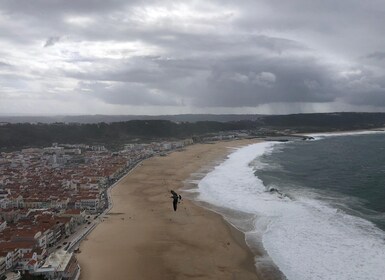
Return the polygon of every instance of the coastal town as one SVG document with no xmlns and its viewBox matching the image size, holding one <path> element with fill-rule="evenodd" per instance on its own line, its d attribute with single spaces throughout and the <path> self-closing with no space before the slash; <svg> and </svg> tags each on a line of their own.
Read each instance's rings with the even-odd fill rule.
<svg viewBox="0 0 385 280">
<path fill-rule="evenodd" d="M 156 142 L 144 144 L 126 144 L 122 150 L 115 152 L 108 151 L 103 145 L 67 144 L 54 143 L 49 147 L 24 149 L 20 151 L 2 152 L 0 158 L 0 279 L 34 279 L 39 276 L 43 279 L 78 279 L 80 274 L 80 267 L 75 257 L 80 241 L 100 222 L 111 207 L 109 192 L 114 184 L 143 160 L 156 155 L 163 156 L 170 152 L 194 143 L 192 139 L 183 140 Z"/>
</svg>

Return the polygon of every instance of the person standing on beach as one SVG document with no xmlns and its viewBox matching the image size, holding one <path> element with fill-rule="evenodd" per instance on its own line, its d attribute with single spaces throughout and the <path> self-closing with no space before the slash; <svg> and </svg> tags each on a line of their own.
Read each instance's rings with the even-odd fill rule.
<svg viewBox="0 0 385 280">
<path fill-rule="evenodd" d="M 179 204 L 181 199 L 182 199 L 181 195 L 178 195 L 175 191 L 171 190 L 171 194 L 172 194 L 171 198 L 173 198 L 173 208 L 175 212 L 177 209 L 177 205 L 179 201 Z"/>
</svg>

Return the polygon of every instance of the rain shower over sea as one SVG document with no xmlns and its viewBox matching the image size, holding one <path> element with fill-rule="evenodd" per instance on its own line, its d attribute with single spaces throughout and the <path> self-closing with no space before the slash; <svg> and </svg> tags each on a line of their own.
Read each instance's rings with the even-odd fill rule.
<svg viewBox="0 0 385 280">
<path fill-rule="evenodd" d="M 360 279 L 369 279 L 378 280 L 385 279 L 385 133 L 369 133 L 317 136 L 312 141 L 296 141 L 283 143 L 273 142 L 258 143 L 236 150 L 221 164 L 199 181 L 197 188 L 192 191 L 197 193 L 196 200 L 202 201 L 221 214 L 232 224 L 245 233 L 246 241 L 250 248 L 264 252 L 264 256 L 255 258 L 257 269 L 273 264 L 288 280 L 331 279 L 345 280 Z"/>
</svg>

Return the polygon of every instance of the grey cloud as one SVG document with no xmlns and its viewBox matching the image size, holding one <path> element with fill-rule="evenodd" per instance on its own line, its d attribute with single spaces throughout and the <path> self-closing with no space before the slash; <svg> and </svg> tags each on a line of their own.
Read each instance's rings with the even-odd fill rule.
<svg viewBox="0 0 385 280">
<path fill-rule="evenodd" d="M 340 94 L 339 96 L 341 100 L 348 104 L 359 105 L 367 105 L 379 108 L 385 106 L 385 75 L 379 75 L 375 72 L 362 67 L 358 69 L 352 69 L 352 71 L 347 73 L 347 75 L 342 79 L 336 81 L 336 86 Z"/>
<path fill-rule="evenodd" d="M 293 40 L 291 40 L 284 38 L 275 37 L 263 35 L 254 35 L 250 37 L 251 41 L 251 42 L 256 44 L 256 46 L 265 48 L 269 50 L 281 53 L 282 52 L 286 50 L 291 50 L 295 49 L 300 50 L 307 50 L 308 48 L 300 43 Z"/>
<path fill-rule="evenodd" d="M 56 36 L 52 37 L 49 37 L 46 41 L 43 47 L 47 47 L 55 45 L 56 43 L 60 41 L 60 37 Z"/>
<path fill-rule="evenodd" d="M 370 90 L 353 92 L 350 94 L 346 96 L 344 100 L 349 104 L 358 105 L 369 105 L 378 108 L 385 107 L 385 88 L 378 88 L 380 89 L 376 89 Z"/>
<path fill-rule="evenodd" d="M 86 72 L 67 71 L 63 73 L 66 75 L 77 79 L 86 80 L 99 81 L 104 82 L 108 81 L 123 82 L 140 83 L 152 85 L 166 84 L 176 80 L 194 76 L 196 72 L 208 70 L 207 60 L 195 59 L 196 60 L 172 59 L 158 57 L 148 56 L 146 57 L 136 57 L 124 60 L 108 60 L 110 59 L 93 61 L 96 64 L 100 64 L 102 69 L 104 65 L 111 66 L 101 70 L 91 69 Z"/>
<path fill-rule="evenodd" d="M 327 0 L 323 1 L 316 1 L 298 0 L 288 1 L 272 0 L 254 1 L 250 0 L 244 2 L 241 16 L 237 20 L 236 24 L 243 30 L 248 30 L 249 32 L 263 30 L 275 30 L 282 34 L 295 34 L 301 39 L 308 42 L 314 47 L 322 47 L 339 55 L 345 56 L 356 57 L 363 56 L 369 49 L 385 49 L 384 41 L 379 39 L 383 33 L 383 26 L 385 26 L 385 6 L 383 0 L 376 0 L 365 2 L 358 0 L 353 0 L 348 2 Z M 227 1 L 230 6 L 232 1 Z"/>
<path fill-rule="evenodd" d="M 332 102 L 339 98 L 349 103 L 371 105 L 372 103 L 366 101 L 365 93 L 372 93 L 372 87 L 380 83 L 381 79 L 376 80 L 370 71 L 354 71 L 348 76 L 337 78 L 338 74 L 332 66 L 311 58 L 279 57 L 267 59 L 263 57 L 240 56 L 224 59 L 199 57 L 193 60 L 189 59 L 171 59 L 151 56 L 147 57 L 139 57 L 124 61 L 106 61 L 107 65 L 116 65 L 109 70 L 83 73 L 69 72 L 65 74 L 87 81 L 110 82 L 118 82 L 125 85 L 124 90 L 121 86 L 115 88 L 112 95 L 106 94 L 102 95 L 100 89 L 98 95 L 111 102 L 135 105 L 142 102 L 148 97 L 150 104 L 177 104 L 182 98 L 186 104 L 202 107 L 234 107 L 255 106 L 271 103 L 283 103 L 310 102 L 321 103 Z M 157 96 L 144 89 L 151 88 L 159 90 L 163 95 L 168 97 L 168 102 L 153 99 Z M 143 93 L 139 99 L 131 98 L 137 93 Z M 132 95 L 124 93 L 134 88 Z M 355 98 L 349 98 L 349 94 L 355 94 Z"/>
<path fill-rule="evenodd" d="M 28 58 L 18 62 L 19 77 L 3 76 L 16 87 L 33 88 L 24 85 L 29 78 L 35 81 L 35 88 L 40 88 L 40 78 L 49 74 L 58 81 L 68 79 L 73 83 L 79 82 L 78 92 L 111 104 L 150 105 L 164 106 L 169 105 L 178 106 L 182 102 L 187 105 L 206 108 L 221 107 L 226 108 L 278 104 L 316 103 L 325 104 L 338 100 L 350 104 L 383 106 L 385 52 L 375 50 L 385 49 L 383 25 L 385 27 L 385 6 L 382 1 L 374 0 L 369 3 L 355 0 L 349 2 L 296 0 L 290 1 L 265 0 L 259 1 L 211 1 L 209 6 L 218 7 L 215 11 L 230 10 L 232 15 L 218 20 L 209 16 L 203 19 L 203 28 L 197 21 L 193 28 L 188 28 L 189 16 L 178 22 L 173 22 L 173 18 L 167 18 L 159 22 L 145 22 L 134 17 L 133 7 L 150 7 L 155 4 L 170 12 L 176 4 L 171 1 L 155 1 L 49 0 L 5 0 L 0 3 L 0 14 L 8 18 L 0 29 L 1 41 L 24 53 L 25 45 L 32 49 L 37 45 L 47 47 L 55 45 L 62 37 L 67 39 L 46 52 L 51 57 L 45 62 L 43 57 L 38 63 L 29 64 Z M 118 59 L 89 55 L 86 50 L 65 49 L 73 42 L 81 48 L 88 43 L 113 44 L 117 42 L 140 43 L 144 47 L 155 49 L 148 56 L 139 54 L 129 48 L 116 50 L 123 57 Z M 68 18 L 84 17 L 90 19 L 90 24 L 80 25 L 69 23 Z M 6 55 L 18 57 L 17 53 L 11 54 L 13 50 L 2 50 Z M 6 62 L 0 62 L 0 70 L 9 67 Z M 346 69 L 359 69 L 343 76 Z M 48 90 L 55 91 L 56 86 L 53 81 Z M 43 69 L 34 69 L 41 63 L 46 64 Z M 207 3 L 197 1 L 196 6 Z M 61 35 L 49 37 L 53 34 Z"/>
<path fill-rule="evenodd" d="M 45 40 L 48 34 L 70 34 L 81 38 L 87 40 L 87 34 L 92 34 L 92 29 L 88 30 L 88 33 L 75 26 L 68 25 L 66 19 L 70 17 L 85 16 L 96 20 L 93 29 L 101 29 L 111 13 L 124 10 L 124 6 L 135 5 L 136 1 L 110 0 L 112 1 L 92 0 L 79 0 L 75 1 L 59 0 L 38 0 L 34 1 L 22 0 L 19 1 L 5 0 L 0 2 L 0 15 L 2 14 L 10 19 L 7 23 L 7 26 L 0 26 L 0 33 L 4 39 L 6 38 L 14 43 L 25 44 L 31 44 L 36 40 Z M 116 35 L 119 32 L 112 32 Z"/>
<path fill-rule="evenodd" d="M 7 68 L 12 66 L 8 63 L 7 63 L 0 61 L 0 68 Z"/>
<path fill-rule="evenodd" d="M 159 106 L 174 105 L 180 105 L 159 90 L 155 88 L 149 88 L 143 84 L 133 83 L 112 83 L 114 84 L 95 82 L 88 83 L 84 82 L 79 84 L 78 90 L 92 95 L 103 100 L 104 101 L 109 104 L 122 105 L 155 105 Z"/>
<path fill-rule="evenodd" d="M 41 29 L 46 34 L 52 33 L 69 34 L 75 37 L 93 41 L 104 40 L 116 40 L 120 41 L 135 40 L 140 40 L 180 53 L 186 50 L 201 51 L 213 51 L 220 52 L 239 51 L 243 52 L 251 47 L 256 48 L 266 49 L 277 52 L 293 49 L 302 49 L 306 47 L 292 40 L 272 36 L 240 32 L 224 34 L 199 34 L 195 32 L 182 31 L 175 27 L 165 26 L 157 26 L 145 27 L 130 19 L 130 7 L 140 6 L 141 1 L 93 1 L 89 0 L 73 1 L 60 0 L 56 1 L 37 0 L 33 2 L 25 0 L 19 1 L 7 0 L 0 7 L 4 11 L 30 27 L 26 30 L 18 28 L 19 32 L 13 32 L 7 35 L 15 40 L 24 43 L 35 39 L 42 34 Z M 94 23 L 87 27 L 73 26 L 64 21 L 66 16 L 83 15 L 93 19 Z M 123 10 L 126 17 L 122 23 L 121 17 L 110 16 L 115 13 L 122 13 Z M 51 41 L 55 44 L 55 37 L 51 37 L 46 42 L 47 46 L 51 45 Z M 146 1 L 150 3 L 169 3 L 162 1 Z M 40 34 L 33 31 L 40 28 Z M 238 49 L 245 45 L 247 49 Z"/>
<path fill-rule="evenodd" d="M 100 0 L 79 0 L 75 1 L 59 0 L 36 0 L 32 1 L 24 0 L 15 1 L 11 0 L 3 0 L 1 4 L 1 8 L 8 13 L 15 14 L 20 14 L 49 17 L 51 15 L 65 14 L 72 13 L 72 14 L 87 13 L 85 14 L 96 12 L 107 12 L 113 10 L 118 9 L 125 6 L 126 1 L 118 0 L 112 0 L 108 1 Z"/>
<path fill-rule="evenodd" d="M 385 52 L 373 52 L 375 53 L 371 53 L 366 56 L 367 58 L 372 59 L 384 60 L 385 58 Z"/>
<path fill-rule="evenodd" d="M 239 57 L 234 59 L 222 62 L 215 66 L 207 80 L 207 92 L 204 93 L 206 100 L 202 95 L 194 101 L 200 106 L 223 106 L 227 107 L 236 106 L 240 107 L 245 106 L 254 106 L 267 103 L 286 102 L 329 102 L 334 100 L 336 92 L 333 86 L 332 74 L 330 69 L 311 60 L 299 59 L 300 60 L 286 59 L 258 59 L 250 57 Z"/>
<path fill-rule="evenodd" d="M 284 51 L 297 49 L 300 50 L 306 50 L 306 47 L 297 42 L 283 38 L 274 37 L 263 35 L 257 35 L 251 34 L 247 35 L 241 34 L 230 34 L 226 35 L 208 34 L 194 34 L 174 32 L 167 32 L 175 38 L 174 40 L 162 39 L 162 36 L 156 36 L 144 37 L 148 42 L 155 43 L 168 48 L 169 49 L 176 49 L 180 51 L 192 50 L 195 51 L 207 51 L 215 54 L 234 52 L 241 52 L 243 53 L 251 49 L 253 50 L 262 49 L 280 53 Z"/>
</svg>

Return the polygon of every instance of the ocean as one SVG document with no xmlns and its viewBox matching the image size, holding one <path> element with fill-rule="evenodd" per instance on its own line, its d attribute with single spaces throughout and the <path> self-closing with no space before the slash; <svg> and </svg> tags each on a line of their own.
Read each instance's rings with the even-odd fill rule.
<svg viewBox="0 0 385 280">
<path fill-rule="evenodd" d="M 365 133 L 314 136 L 316 140 L 284 142 L 262 142 L 235 150 L 225 161 L 217 166 L 199 181 L 196 188 L 188 191 L 195 194 L 195 199 L 215 211 L 223 215 L 226 220 L 245 233 L 246 242 L 252 251 L 264 253 L 255 257 L 256 268 L 263 270 L 269 267 L 275 267 L 282 273 L 279 278 L 292 280 L 331 279 L 344 280 L 360 279 L 385 280 L 385 133 Z"/>
</svg>

